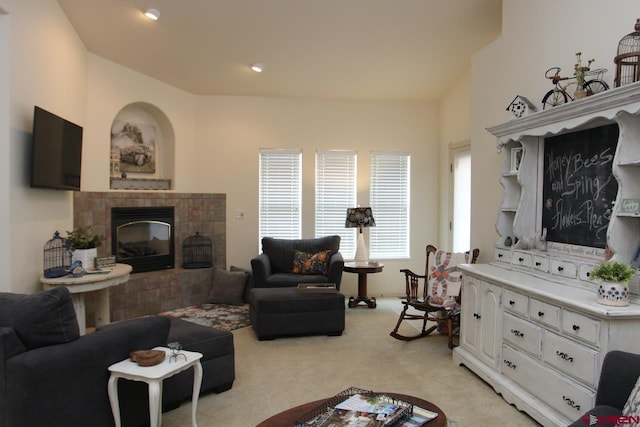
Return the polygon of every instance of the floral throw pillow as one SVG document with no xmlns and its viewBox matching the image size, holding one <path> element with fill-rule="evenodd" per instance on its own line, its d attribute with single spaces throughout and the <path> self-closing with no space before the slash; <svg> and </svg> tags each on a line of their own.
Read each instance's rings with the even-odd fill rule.
<svg viewBox="0 0 640 427">
<path fill-rule="evenodd" d="M 300 251 L 295 251 L 292 272 L 295 274 L 308 274 L 327 275 L 331 254 L 331 250 L 327 250 L 312 254 Z"/>
<path fill-rule="evenodd" d="M 623 415 L 636 415 L 640 413 L 640 377 L 639 377 L 627 400 L 623 409 Z"/>
</svg>

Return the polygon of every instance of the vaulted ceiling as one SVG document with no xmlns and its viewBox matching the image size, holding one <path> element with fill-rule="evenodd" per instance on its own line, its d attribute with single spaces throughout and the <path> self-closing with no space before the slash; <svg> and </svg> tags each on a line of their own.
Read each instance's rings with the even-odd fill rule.
<svg viewBox="0 0 640 427">
<path fill-rule="evenodd" d="M 57 0 L 88 50 L 97 55 L 194 94 L 393 100 L 437 100 L 453 86 L 470 64 L 471 56 L 500 35 L 502 0 L 82 0 Z M 160 20 L 154 22 L 144 17 L 142 10 L 150 7 L 161 10 Z M 249 65 L 255 62 L 265 63 L 263 73 L 251 72 Z"/>
</svg>

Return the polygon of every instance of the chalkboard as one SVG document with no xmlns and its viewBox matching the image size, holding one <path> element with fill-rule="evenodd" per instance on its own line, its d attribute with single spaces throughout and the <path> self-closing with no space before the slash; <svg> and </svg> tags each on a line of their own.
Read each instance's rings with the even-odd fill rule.
<svg viewBox="0 0 640 427">
<path fill-rule="evenodd" d="M 604 248 L 606 244 L 606 232 L 610 220 L 612 208 L 618 189 L 618 184 L 612 173 L 612 165 L 618 139 L 619 131 L 617 124 L 612 124 L 547 138 L 544 142 L 544 174 L 542 180 L 543 193 L 542 214 L 542 226 L 547 229 L 547 241 L 599 248 Z"/>
</svg>

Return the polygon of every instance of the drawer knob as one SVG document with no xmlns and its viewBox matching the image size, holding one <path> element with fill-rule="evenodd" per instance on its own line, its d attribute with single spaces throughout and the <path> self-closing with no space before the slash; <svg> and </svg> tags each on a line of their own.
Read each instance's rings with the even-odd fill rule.
<svg viewBox="0 0 640 427">
<path fill-rule="evenodd" d="M 558 351 L 556 351 L 556 355 L 562 359 L 571 363 L 573 363 L 573 357 L 570 357 L 567 353 Z"/>
<path fill-rule="evenodd" d="M 591 272 L 587 272 L 586 275 L 586 277 L 590 277 L 591 276 Z"/>
<path fill-rule="evenodd" d="M 510 368 L 515 370 L 517 367 L 517 365 L 506 359 L 503 360 L 503 361 L 506 366 Z"/>
<path fill-rule="evenodd" d="M 518 261 L 522 263 L 524 260 L 524 258 L 520 257 L 519 256 Z"/>
<path fill-rule="evenodd" d="M 541 266 L 541 262 L 537 262 L 536 261 L 535 266 L 539 266 L 537 267 Z"/>
<path fill-rule="evenodd" d="M 474 318 L 479 319 L 482 317 L 477 313 L 473 313 Z"/>
<path fill-rule="evenodd" d="M 515 301 L 511 300 L 509 301 L 509 305 L 514 306 L 515 305 Z"/>
<path fill-rule="evenodd" d="M 498 255 L 498 258 L 502 258 L 503 256 L 502 252 L 501 254 L 500 252 Z"/>
<path fill-rule="evenodd" d="M 538 311 L 538 313 L 537 313 L 539 317 L 544 317 L 544 312 Z"/>
<path fill-rule="evenodd" d="M 557 269 L 558 272 L 561 272 L 565 269 L 561 266 L 559 266 Z"/>
<path fill-rule="evenodd" d="M 516 336 L 521 338 L 525 336 L 524 335 L 521 331 L 513 329 L 511 329 L 511 333 Z"/>
<path fill-rule="evenodd" d="M 580 327 L 579 325 L 575 325 L 575 323 L 572 327 L 573 330 L 577 332 L 578 330 L 579 332 Z"/>
<path fill-rule="evenodd" d="M 575 409 L 577 410 L 575 411 L 580 411 L 580 405 L 575 403 L 575 401 L 566 396 L 563 395 L 563 399 L 566 404 L 571 407 Z"/>
</svg>

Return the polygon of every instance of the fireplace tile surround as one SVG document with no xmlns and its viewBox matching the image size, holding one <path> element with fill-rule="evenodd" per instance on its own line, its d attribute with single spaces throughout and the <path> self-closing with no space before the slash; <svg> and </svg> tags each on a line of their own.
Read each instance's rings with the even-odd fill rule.
<svg viewBox="0 0 640 427">
<path fill-rule="evenodd" d="M 226 268 L 226 195 L 214 193 L 126 192 L 75 192 L 73 208 L 74 214 L 74 227 L 91 226 L 92 232 L 106 237 L 98 251 L 98 256 L 111 255 L 111 207 L 173 206 L 175 210 L 174 226 L 175 230 L 175 262 L 176 268 L 172 269 L 132 274 L 128 282 L 110 289 L 111 320 L 116 321 L 146 315 L 151 315 L 181 307 L 202 303 L 208 294 L 210 288 L 212 269 L 182 269 L 182 242 L 197 231 L 213 239 L 214 268 Z M 94 302 L 91 294 L 87 294 L 87 321 L 91 322 L 93 318 Z"/>
</svg>

